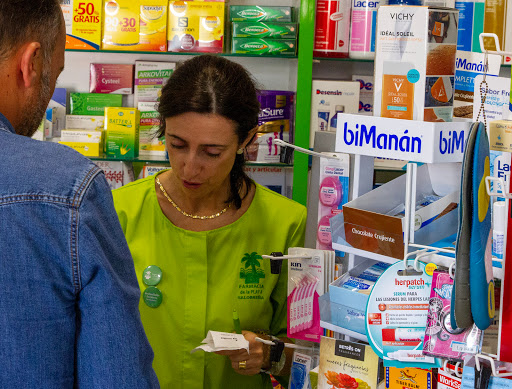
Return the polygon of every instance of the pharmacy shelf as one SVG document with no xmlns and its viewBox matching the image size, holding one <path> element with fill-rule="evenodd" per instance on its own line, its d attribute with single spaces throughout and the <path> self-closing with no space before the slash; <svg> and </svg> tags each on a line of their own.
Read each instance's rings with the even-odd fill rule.
<svg viewBox="0 0 512 389">
<path fill-rule="evenodd" d="M 84 50 L 66 49 L 67 52 L 82 52 L 103 53 L 126 54 L 155 55 L 180 56 L 196 56 L 206 54 L 210 54 L 217 55 L 225 57 L 249 57 L 256 58 L 260 57 L 269 58 L 296 59 L 297 59 L 297 55 L 251 55 L 247 54 L 227 53 L 211 53 L 173 52 L 147 51 L 135 51 L 113 50 Z"/>
<path fill-rule="evenodd" d="M 343 58 L 337 58 L 319 57 L 313 57 L 313 61 L 317 63 L 323 61 L 330 61 L 349 62 L 374 62 L 374 60 L 372 59 L 363 59 Z"/>
<path fill-rule="evenodd" d="M 322 328 L 336 332 L 365 342 L 368 342 L 367 336 L 347 329 L 340 327 L 328 322 L 324 321 L 320 321 L 320 325 Z"/>
<path fill-rule="evenodd" d="M 374 260 L 391 264 L 401 260 L 399 259 L 375 253 L 368 251 L 355 248 L 351 246 L 344 245 L 332 242 L 333 249 L 350 254 L 354 254 L 354 255 Z"/>
</svg>

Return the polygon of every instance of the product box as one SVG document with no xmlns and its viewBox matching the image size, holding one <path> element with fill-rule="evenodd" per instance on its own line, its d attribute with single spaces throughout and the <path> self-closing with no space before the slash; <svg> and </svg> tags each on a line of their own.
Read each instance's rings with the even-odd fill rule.
<svg viewBox="0 0 512 389">
<path fill-rule="evenodd" d="M 106 50 L 133 50 L 136 45 L 138 45 L 140 37 L 140 1 L 123 0 L 111 1 L 106 0 L 104 7 L 105 16 L 104 18 L 103 33 L 102 48 Z"/>
<path fill-rule="evenodd" d="M 44 128 L 44 139 L 51 139 L 53 136 L 53 132 L 54 128 L 56 125 L 55 108 L 47 108 L 45 113 Z"/>
<path fill-rule="evenodd" d="M 453 116 L 455 121 L 472 121 L 474 109 L 478 110 L 480 106 L 480 101 L 474 100 L 475 78 L 484 73 L 485 54 L 463 51 L 457 51 L 456 56 L 454 104 L 454 109 Z M 501 56 L 497 55 L 488 55 L 487 77 L 498 76 L 500 71 Z"/>
<path fill-rule="evenodd" d="M 273 132 L 257 133 L 253 141 L 246 147 L 247 161 L 255 162 L 274 163 L 280 163 L 281 147 L 274 142 L 275 139 L 280 139 L 286 142 L 289 142 L 289 132 L 281 131 L 283 132 Z"/>
<path fill-rule="evenodd" d="M 289 91 L 265 90 L 260 90 L 257 97 L 260 104 L 260 111 L 258 115 L 258 132 L 264 133 L 267 132 L 290 132 L 292 135 L 294 128 L 294 110 L 295 92 Z"/>
<path fill-rule="evenodd" d="M 221 2 L 203 1 L 169 1 L 168 24 L 168 32 L 167 36 L 168 44 L 168 51 L 179 52 L 197 52 L 222 53 L 223 49 L 224 33 L 225 7 L 225 3 Z"/>
<path fill-rule="evenodd" d="M 35 140 L 42 141 L 44 141 L 44 130 L 45 122 L 46 118 L 43 118 L 39 126 L 36 131 L 32 136 L 31 138 Z"/>
<path fill-rule="evenodd" d="M 102 131 L 104 128 L 104 116 L 75 115 L 66 115 L 66 129 L 74 129 L 93 130 Z"/>
<path fill-rule="evenodd" d="M 144 0 L 130 1 L 126 0 L 122 1 L 107 1 L 105 4 L 105 13 L 103 45 L 103 49 L 114 50 L 143 51 L 158 51 L 163 52 L 167 51 L 167 0 Z"/>
<path fill-rule="evenodd" d="M 94 130 L 69 130 L 67 129 L 62 131 L 61 138 L 61 142 L 71 142 L 92 143 L 102 143 L 103 137 L 103 132 Z"/>
<path fill-rule="evenodd" d="M 461 378 L 455 376 L 443 369 L 438 369 L 437 380 L 437 389 L 460 389 L 461 387 Z"/>
<path fill-rule="evenodd" d="M 298 25 L 295 23 L 267 22 L 232 22 L 232 37 L 243 38 L 260 38 L 283 39 L 296 39 L 298 34 Z"/>
<path fill-rule="evenodd" d="M 314 137 L 315 131 L 336 131 L 338 118 L 336 114 L 345 112 L 357 114 L 359 110 L 359 104 L 360 82 L 352 81 L 339 81 L 313 80 L 312 86 L 311 109 L 311 118 L 310 145 L 314 146 Z"/>
<path fill-rule="evenodd" d="M 164 86 L 172 74 L 176 67 L 176 63 L 168 62 L 159 62 L 137 61 L 135 63 L 135 77 L 134 100 L 135 106 L 140 102 L 155 102 L 159 101 L 162 87 Z"/>
<path fill-rule="evenodd" d="M 484 15 L 484 21 L 483 32 L 496 34 L 498 38 L 500 49 L 504 48 L 506 37 L 505 35 L 506 31 L 507 7 L 508 0 L 485 0 Z M 495 51 L 498 49 L 495 44 L 494 38 L 483 38 L 484 47 L 486 50 Z M 511 7 L 510 3 L 508 7 Z"/>
<path fill-rule="evenodd" d="M 114 161 L 95 161 L 96 165 L 104 171 L 105 177 L 109 185 L 112 190 L 116 189 L 133 181 L 134 181 L 134 177 L 132 164 L 128 162 Z"/>
<path fill-rule="evenodd" d="M 101 150 L 101 143 L 87 142 L 75 142 L 59 141 L 58 143 L 65 145 L 72 148 L 78 152 L 85 156 L 92 157 L 99 157 Z"/>
<path fill-rule="evenodd" d="M 379 359 L 370 346 L 322 336 L 320 344 L 320 357 L 318 379 L 318 389 L 347 388 L 376 389 L 378 382 Z"/>
<path fill-rule="evenodd" d="M 86 2 L 79 0 L 66 0 L 62 2 L 61 7 L 64 16 L 66 31 L 66 49 L 83 50 L 100 50 L 102 35 L 103 0 L 89 0 Z"/>
<path fill-rule="evenodd" d="M 230 20 L 234 22 L 247 21 L 267 21 L 292 22 L 293 20 L 292 7 L 275 6 L 277 7 L 268 6 L 236 5 L 231 5 L 230 8 Z"/>
<path fill-rule="evenodd" d="M 160 172 L 161 171 L 169 169 L 171 167 L 167 164 L 168 165 L 156 164 L 153 164 L 149 165 L 144 165 L 142 169 L 138 178 L 139 179 L 145 178 L 156 174 Z"/>
<path fill-rule="evenodd" d="M 357 81 L 360 83 L 359 104 L 359 114 L 364 115 L 373 116 L 373 91 L 374 77 L 366 75 L 352 75 L 352 81 Z"/>
<path fill-rule="evenodd" d="M 90 93 L 100 93 L 123 94 L 128 95 L 133 93 L 133 80 L 134 66 L 129 64 L 106 64 L 90 63 Z"/>
<path fill-rule="evenodd" d="M 165 158 L 166 154 L 165 141 L 165 135 L 159 138 L 156 136 L 160 128 L 160 121 L 159 114 L 156 110 L 155 103 L 147 102 L 139 102 L 138 107 L 140 112 L 139 141 L 139 155 L 144 156 L 156 156 Z"/>
<path fill-rule="evenodd" d="M 403 175 L 343 205 L 343 213 L 330 218 L 333 245 L 333 249 L 344 250 L 343 246 L 347 246 L 402 260 L 404 252 L 403 243 L 403 235 L 406 228 L 404 215 L 405 211 L 406 176 Z M 414 220 L 414 238 L 416 243 L 423 244 L 431 244 L 457 232 L 458 212 L 461 166 L 457 164 L 429 164 L 420 166 L 417 170 L 415 207 Z"/>
<path fill-rule="evenodd" d="M 485 0 L 455 0 L 455 6 L 459 11 L 458 39 L 457 46 L 457 50 L 480 52 L 479 35 L 483 32 L 485 5 Z"/>
<path fill-rule="evenodd" d="M 139 132 L 140 114 L 137 108 L 119 108 L 107 107 L 105 110 L 105 151 L 107 156 L 122 159 L 132 159 L 138 157 L 139 151 Z"/>
<path fill-rule="evenodd" d="M 293 178 L 292 180 L 293 169 L 291 167 L 271 166 L 260 166 L 254 165 L 248 166 L 247 164 L 244 168 L 245 173 L 252 179 L 259 184 L 264 186 L 280 194 L 289 198 L 292 198 L 291 190 Z"/>
<path fill-rule="evenodd" d="M 359 115 L 339 114 L 335 151 L 346 153 L 427 163 L 462 162 L 465 142 L 468 136 L 471 124 L 465 122 L 439 123 L 383 118 Z"/>
<path fill-rule="evenodd" d="M 263 55 L 288 55 L 292 56 L 296 54 L 296 40 L 280 39 L 257 38 L 253 37 L 254 38 L 233 38 L 232 43 L 231 52 L 238 54 Z"/>
<path fill-rule="evenodd" d="M 53 120 L 52 137 L 59 137 L 61 130 L 65 128 L 65 121 L 67 101 L 67 90 L 64 88 L 55 88 L 54 92 L 47 108 L 53 108 Z"/>
<path fill-rule="evenodd" d="M 453 98 L 457 36 L 458 11 L 454 9 L 427 7 L 381 6 L 378 13 L 375 65 L 374 104 L 374 115 L 389 118 L 431 121 L 429 122 L 451 121 L 453 112 Z"/>
<path fill-rule="evenodd" d="M 387 367 L 385 369 L 385 389 L 401 389 L 405 388 L 416 389 L 433 389 L 433 384 L 432 369 L 407 368 Z"/>
<path fill-rule="evenodd" d="M 70 115 L 86 115 L 97 116 L 104 115 L 105 107 L 122 107 L 122 95 L 114 94 L 79 93 L 70 93 Z"/>
<path fill-rule="evenodd" d="M 351 24 L 351 15 L 352 1 L 316 0 L 316 6 L 315 21 L 314 44 L 313 57 L 344 58 L 349 57 L 350 34 Z M 366 34 L 371 35 L 370 30 Z M 373 5 L 374 7 L 376 2 L 374 0 Z"/>
<path fill-rule="evenodd" d="M 512 121 L 506 120 L 499 120 L 490 122 L 489 127 L 490 127 L 489 134 L 489 141 L 491 150 L 506 152 L 512 152 Z"/>
</svg>

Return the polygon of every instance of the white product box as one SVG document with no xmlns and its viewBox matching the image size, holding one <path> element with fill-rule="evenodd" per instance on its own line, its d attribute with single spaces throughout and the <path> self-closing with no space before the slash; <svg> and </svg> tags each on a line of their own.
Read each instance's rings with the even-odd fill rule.
<svg viewBox="0 0 512 389">
<path fill-rule="evenodd" d="M 268 133 L 257 133 L 254 141 L 246 147 L 247 153 L 247 160 L 253 162 L 277 163 L 280 162 L 281 146 L 274 143 L 274 139 L 279 139 L 289 142 L 289 132 L 270 132 Z"/>
<path fill-rule="evenodd" d="M 143 166 L 143 167 L 138 178 L 140 179 L 148 177 L 156 174 L 163 170 L 169 169 L 170 167 L 169 165 L 157 164 L 150 164 L 152 165 L 147 165 Z"/>
<path fill-rule="evenodd" d="M 461 389 L 461 385 L 462 379 L 447 373 L 442 369 L 438 369 L 437 389 Z"/>
<path fill-rule="evenodd" d="M 376 44 L 374 95 L 374 115 L 388 118 L 431 121 L 451 121 L 453 109 L 453 91 L 455 71 L 455 56 L 457 45 L 457 36 L 458 10 L 444 8 L 408 6 L 381 6 L 378 13 Z"/>
<path fill-rule="evenodd" d="M 165 158 L 166 157 L 165 136 L 159 138 L 155 137 L 159 130 L 160 122 L 159 114 L 156 107 L 158 103 L 152 102 L 138 102 L 138 108 L 140 112 L 139 139 L 139 156 L 153 156 Z"/>
<path fill-rule="evenodd" d="M 284 196 L 288 196 L 288 190 L 291 186 L 292 182 L 288 176 L 287 172 L 292 171 L 292 168 L 273 166 L 245 166 L 244 170 L 252 180 Z"/>
<path fill-rule="evenodd" d="M 87 130 L 70 130 L 66 129 L 61 132 L 61 142 L 78 142 L 97 143 L 101 143 L 102 139 L 103 131 Z"/>
<path fill-rule="evenodd" d="M 474 99 L 475 77 L 484 73 L 485 54 L 462 51 L 457 51 L 456 56 L 454 106 L 453 116 L 455 121 L 473 121 L 473 113 L 476 108 L 477 112 L 481 102 Z M 495 55 L 488 55 L 487 77 L 491 78 L 491 76 L 498 76 L 500 71 L 501 56 Z"/>
<path fill-rule="evenodd" d="M 49 139 L 53 137 L 54 131 L 54 130 L 57 126 L 56 119 L 56 109 L 54 108 L 47 108 L 46 111 L 44 125 L 44 137 L 45 139 Z"/>
<path fill-rule="evenodd" d="M 65 128 L 66 105 L 67 97 L 67 90 L 64 88 L 55 88 L 54 93 L 49 103 L 48 108 L 54 108 L 53 120 L 52 137 L 60 137 L 60 131 Z"/>
<path fill-rule="evenodd" d="M 310 144 L 312 148 L 314 144 L 314 135 L 315 131 L 335 131 L 337 118 L 336 113 L 342 112 L 355 114 L 359 112 L 359 99 L 360 83 L 355 81 L 339 81 L 313 80 L 312 85 L 311 119 Z"/>
<path fill-rule="evenodd" d="M 96 163 L 104 172 L 108 183 L 111 189 L 116 189 L 133 181 L 134 181 L 134 177 L 132 165 L 131 163 L 118 161 L 97 161 Z"/>
<path fill-rule="evenodd" d="M 398 159 L 409 161 L 428 163 L 462 162 L 465 143 L 470 129 L 471 123 L 462 122 L 458 123 L 434 123 L 415 120 L 404 120 L 345 114 L 339 114 L 335 151 L 376 157 Z"/>
<path fill-rule="evenodd" d="M 155 102 L 159 101 L 161 90 L 172 74 L 176 67 L 176 63 L 166 62 L 135 61 L 135 79 L 134 100 L 135 106 L 140 102 Z"/>
<path fill-rule="evenodd" d="M 362 75 L 352 75 L 352 81 L 358 81 L 360 84 L 359 105 L 359 109 L 358 113 L 362 115 L 373 115 L 373 106 L 374 80 L 374 76 Z"/>
<path fill-rule="evenodd" d="M 72 129 L 95 130 L 103 130 L 104 126 L 104 116 L 99 116 L 77 115 L 66 115 L 66 129 Z"/>
<path fill-rule="evenodd" d="M 343 240 L 350 245 L 355 248 L 394 258 L 402 259 L 404 251 L 403 246 L 403 234 L 406 228 L 404 217 L 398 215 L 405 208 L 406 176 L 403 175 L 343 205 L 343 213 L 335 216 L 331 220 L 332 240 L 334 249 L 343 250 L 339 245 Z M 417 207 L 415 211 L 415 229 L 414 242 L 421 244 L 431 244 L 456 233 L 458 216 L 457 206 L 459 199 L 461 164 L 426 164 L 418 167 L 417 172 L 415 205 L 426 204 L 425 206 Z M 432 202 L 432 198 L 438 200 Z"/>
</svg>

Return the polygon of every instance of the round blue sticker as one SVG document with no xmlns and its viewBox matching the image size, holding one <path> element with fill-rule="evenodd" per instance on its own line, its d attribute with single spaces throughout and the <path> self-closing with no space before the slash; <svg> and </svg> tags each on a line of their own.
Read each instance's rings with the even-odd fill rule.
<svg viewBox="0 0 512 389">
<path fill-rule="evenodd" d="M 409 82 L 414 83 L 418 82 L 420 77 L 420 73 L 415 69 L 410 69 L 407 74 L 407 78 Z"/>
</svg>

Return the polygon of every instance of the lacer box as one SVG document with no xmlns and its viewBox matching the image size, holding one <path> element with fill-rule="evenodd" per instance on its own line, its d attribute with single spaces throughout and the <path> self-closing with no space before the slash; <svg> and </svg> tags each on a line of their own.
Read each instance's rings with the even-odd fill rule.
<svg viewBox="0 0 512 389">
<path fill-rule="evenodd" d="M 359 115 L 345 114 L 338 114 L 336 134 L 336 152 L 340 152 L 384 158 L 388 158 L 427 163 L 463 162 L 464 147 L 472 123 L 463 122 L 441 123 L 434 123 L 412 120 L 393 119 Z"/>
<path fill-rule="evenodd" d="M 403 175 L 343 205 L 343 213 L 335 216 L 330 220 L 334 249 L 343 250 L 343 244 L 347 244 L 357 249 L 371 252 L 393 258 L 402 259 L 404 254 L 404 242 L 403 235 L 407 227 L 404 219 L 405 209 L 406 176 Z M 414 241 L 419 244 L 431 244 L 457 232 L 458 218 L 458 209 L 461 169 L 461 164 L 429 164 L 420 166 L 417 170 L 414 222 Z"/>
</svg>

